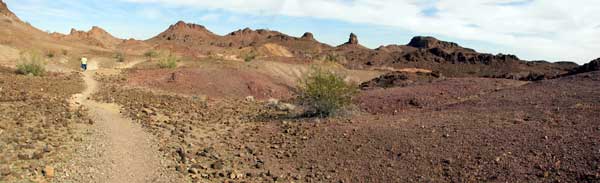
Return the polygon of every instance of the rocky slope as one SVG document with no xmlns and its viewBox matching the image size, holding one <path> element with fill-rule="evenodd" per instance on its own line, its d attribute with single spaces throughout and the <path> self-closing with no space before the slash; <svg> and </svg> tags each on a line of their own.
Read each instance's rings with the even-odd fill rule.
<svg viewBox="0 0 600 183">
<path fill-rule="evenodd" d="M 71 107 L 68 99 L 74 94 L 83 90 L 82 82 L 78 74 L 62 74 L 50 73 L 43 77 L 31 77 L 17 74 L 11 69 L 0 67 L 0 182 L 43 182 L 64 172 L 62 165 L 73 153 L 72 143 L 80 143 L 82 135 L 78 130 L 79 125 L 87 125 L 90 121 L 87 117 L 87 111 L 82 108 L 75 108 Z"/>
</svg>

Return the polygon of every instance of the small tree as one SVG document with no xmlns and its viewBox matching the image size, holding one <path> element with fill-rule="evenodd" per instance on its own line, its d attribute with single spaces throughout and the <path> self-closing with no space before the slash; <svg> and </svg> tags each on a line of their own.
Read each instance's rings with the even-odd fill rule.
<svg viewBox="0 0 600 183">
<path fill-rule="evenodd" d="M 152 59 L 158 57 L 159 55 L 159 53 L 158 52 L 154 50 L 149 50 L 151 51 L 146 51 L 148 52 L 144 53 L 144 56 L 148 58 L 149 61 L 152 61 Z"/>
<path fill-rule="evenodd" d="M 43 59 L 41 55 L 41 54 L 35 52 L 32 52 L 28 53 L 22 53 L 20 58 L 19 60 L 19 64 L 17 64 L 17 72 L 18 74 L 38 76 L 42 76 L 45 72 L 45 67 Z"/>
<path fill-rule="evenodd" d="M 164 57 L 159 60 L 158 65 L 161 68 L 168 68 L 172 69 L 177 67 L 177 63 L 179 60 L 176 56 L 172 54 L 168 54 L 168 55 Z"/>
<path fill-rule="evenodd" d="M 344 77 L 329 71 L 327 71 L 317 68 L 315 68 L 305 79 L 300 82 L 300 89 L 299 102 L 308 108 L 307 115 L 314 116 L 325 117 L 333 115 L 351 104 L 353 96 L 358 92 L 357 88 L 353 85 L 349 84 L 344 81 Z"/>
</svg>

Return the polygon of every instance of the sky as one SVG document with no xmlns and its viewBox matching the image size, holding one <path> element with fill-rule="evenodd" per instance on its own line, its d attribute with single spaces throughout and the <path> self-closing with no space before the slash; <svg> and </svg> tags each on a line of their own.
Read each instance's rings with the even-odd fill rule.
<svg viewBox="0 0 600 183">
<path fill-rule="evenodd" d="M 22 19 L 43 30 L 54 32 L 68 33 L 71 29 L 88 30 L 93 26 L 100 26 L 115 36 L 123 38 L 148 39 L 162 32 L 170 25 L 180 20 L 203 25 L 215 33 L 222 35 L 245 27 L 276 30 L 292 36 L 300 36 L 305 32 L 312 32 L 317 40 L 334 46 L 346 42 L 351 31 L 358 35 L 360 43 L 371 48 L 391 44 L 407 44 L 413 36 L 433 36 L 442 40 L 454 42 L 481 52 L 514 54 L 525 60 L 574 61 L 581 64 L 600 57 L 600 1 L 596 0 L 76 0 L 4 0 L 12 11 Z"/>
</svg>

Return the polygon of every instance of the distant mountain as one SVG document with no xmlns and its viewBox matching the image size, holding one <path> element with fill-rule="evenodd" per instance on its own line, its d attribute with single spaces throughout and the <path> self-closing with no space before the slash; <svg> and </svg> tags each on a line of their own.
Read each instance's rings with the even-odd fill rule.
<svg viewBox="0 0 600 183">
<path fill-rule="evenodd" d="M 306 33 L 300 38 L 290 36 L 276 31 L 266 30 L 265 29 L 253 30 L 249 28 L 241 29 L 222 36 L 214 34 L 203 26 L 195 24 L 180 21 L 175 24 L 171 25 L 168 29 L 156 36 L 146 41 L 158 48 L 169 49 L 176 52 L 192 56 L 204 56 L 215 53 L 228 52 L 258 52 L 267 57 L 282 55 L 278 53 L 271 53 L 270 50 L 275 47 L 279 50 L 284 49 L 284 52 L 288 52 L 295 58 L 319 54 L 324 50 L 330 48 L 330 46 L 316 41 L 311 33 Z"/>
<path fill-rule="evenodd" d="M 360 44 L 358 35 L 352 33 L 346 43 L 335 47 L 319 42 L 312 33 L 308 32 L 299 37 L 290 36 L 277 31 L 261 29 L 255 30 L 247 28 L 238 30 L 225 35 L 218 35 L 210 31 L 205 26 L 180 21 L 168 27 L 165 31 L 150 39 L 143 41 L 118 39 L 99 27 L 93 27 L 89 32 L 73 30 L 67 35 L 57 33 L 49 34 L 39 30 L 19 20 L 17 16 L 9 10 L 5 3 L 0 0 L 0 19 L 4 19 L 0 24 L 6 31 L 0 32 L 0 41 L 21 48 L 44 47 L 39 49 L 54 49 L 50 45 L 59 45 L 82 48 L 82 50 L 99 49 L 110 52 L 121 51 L 143 52 L 148 49 L 166 49 L 185 56 L 198 57 L 209 57 L 213 55 L 244 57 L 249 55 L 268 60 L 306 63 L 318 60 L 324 60 L 337 62 L 348 68 L 355 69 L 373 69 L 396 70 L 406 68 L 417 68 L 437 71 L 448 77 L 487 77 L 529 80 L 536 80 L 552 78 L 567 74 L 578 68 L 583 71 L 590 66 L 582 66 L 569 62 L 524 61 L 513 55 L 480 53 L 473 49 L 463 47 L 456 43 L 439 40 L 433 37 L 420 36 L 414 37 L 407 45 L 393 45 L 381 46 L 376 49 L 370 49 Z"/>
</svg>

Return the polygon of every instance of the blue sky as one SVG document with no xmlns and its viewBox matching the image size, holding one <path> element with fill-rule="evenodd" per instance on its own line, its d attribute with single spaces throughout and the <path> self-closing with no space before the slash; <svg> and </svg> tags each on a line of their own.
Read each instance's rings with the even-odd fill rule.
<svg viewBox="0 0 600 183">
<path fill-rule="evenodd" d="M 350 32 L 356 33 L 362 45 L 372 48 L 389 44 L 405 44 L 415 35 L 431 35 L 443 40 L 452 41 L 483 52 L 515 54 L 524 59 L 533 60 L 543 59 L 552 61 L 569 60 L 583 63 L 600 56 L 595 50 L 600 50 L 600 25 L 598 12 L 600 8 L 600 1 L 590 0 L 576 0 L 569 2 L 562 0 L 377 0 L 221 0 L 80 0 L 5 0 L 11 10 L 22 19 L 43 30 L 66 33 L 72 28 L 87 30 L 96 25 L 121 38 L 147 39 L 165 30 L 169 25 L 181 20 L 204 25 L 213 32 L 223 35 L 238 29 L 249 27 L 254 29 L 263 28 L 280 31 L 293 36 L 299 36 L 306 32 L 313 32 L 317 39 L 331 45 L 339 45 L 346 41 Z M 579 11 L 570 11 L 579 7 Z"/>
</svg>

